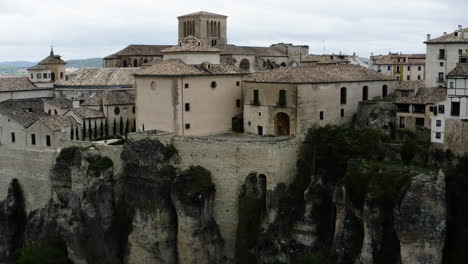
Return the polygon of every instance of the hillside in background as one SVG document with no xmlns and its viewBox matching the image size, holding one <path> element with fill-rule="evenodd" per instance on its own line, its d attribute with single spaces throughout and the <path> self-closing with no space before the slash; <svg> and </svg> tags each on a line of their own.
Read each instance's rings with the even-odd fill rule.
<svg viewBox="0 0 468 264">
<path fill-rule="evenodd" d="M 37 64 L 37 62 L 19 61 L 12 61 L 8 62 L 0 62 L 0 76 L 26 76 L 26 69 L 33 66 Z M 103 67 L 103 58 L 90 58 L 88 59 L 69 60 L 67 63 L 67 68 L 76 68 L 97 67 Z"/>
</svg>

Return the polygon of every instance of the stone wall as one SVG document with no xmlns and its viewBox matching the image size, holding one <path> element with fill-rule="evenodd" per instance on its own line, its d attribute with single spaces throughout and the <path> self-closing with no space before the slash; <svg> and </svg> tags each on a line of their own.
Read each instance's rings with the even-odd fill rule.
<svg viewBox="0 0 468 264">
<path fill-rule="evenodd" d="M 365 101 L 360 101 L 359 104 L 357 113 L 356 118 L 356 128 L 365 128 L 374 129 L 390 135 L 392 128 L 395 128 L 395 105 L 391 102 Z"/>
</svg>

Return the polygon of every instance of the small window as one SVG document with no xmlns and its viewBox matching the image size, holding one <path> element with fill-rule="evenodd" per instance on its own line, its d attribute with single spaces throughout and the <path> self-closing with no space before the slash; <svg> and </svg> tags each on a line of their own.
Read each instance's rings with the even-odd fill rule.
<svg viewBox="0 0 468 264">
<path fill-rule="evenodd" d="M 190 111 L 190 103 L 186 103 L 185 106 L 185 111 L 188 112 Z"/>
<path fill-rule="evenodd" d="M 382 97 L 387 97 L 388 95 L 388 87 L 387 85 L 383 85 L 382 88 Z"/>
<path fill-rule="evenodd" d="M 31 79 L 34 79 L 34 74 L 31 74 Z"/>
<path fill-rule="evenodd" d="M 346 104 L 347 102 L 347 88 L 343 87 L 342 87 L 340 91 L 340 104 Z"/>
<path fill-rule="evenodd" d="M 155 91 L 157 87 L 157 83 L 154 81 L 152 82 L 151 83 L 151 90 Z"/>
<path fill-rule="evenodd" d="M 409 97 L 409 91 L 402 91 L 401 94 L 402 97 Z"/>
<path fill-rule="evenodd" d="M 11 142 L 14 143 L 15 143 L 16 139 L 15 137 L 15 133 L 13 131 L 11 134 Z"/>
<path fill-rule="evenodd" d="M 436 120 L 436 125 L 437 127 L 441 127 L 442 121 L 440 120 Z"/>
<path fill-rule="evenodd" d="M 44 73 L 43 76 L 44 79 L 47 79 L 47 73 Z"/>
<path fill-rule="evenodd" d="M 64 75 L 62 71 L 60 74 L 60 79 L 63 79 Z"/>
<path fill-rule="evenodd" d="M 251 126 L 251 121 L 248 121 L 248 126 Z"/>
<path fill-rule="evenodd" d="M 408 71 L 411 71 L 411 67 L 409 65 L 407 68 Z"/>
<path fill-rule="evenodd" d="M 284 90 L 280 90 L 279 93 L 279 106 L 282 107 L 286 107 L 286 91 Z"/>
<path fill-rule="evenodd" d="M 132 111 L 135 115 L 136 110 L 134 105 L 132 108 Z"/>
<path fill-rule="evenodd" d="M 438 112 L 443 114 L 445 109 L 445 106 L 443 105 L 439 105 L 438 108 Z"/>
<path fill-rule="evenodd" d="M 258 116 L 262 116 L 262 113 L 260 112 L 259 111 Z"/>
<path fill-rule="evenodd" d="M 240 86 L 240 81 L 237 81 L 236 84 L 236 86 Z"/>
<path fill-rule="evenodd" d="M 184 86 L 185 88 L 189 88 L 189 84 L 187 82 Z"/>
<path fill-rule="evenodd" d="M 368 86 L 364 86 L 362 90 L 362 99 L 363 101 L 367 101 L 368 99 Z"/>
<path fill-rule="evenodd" d="M 241 106 L 241 101 L 242 100 L 238 99 L 236 101 L 236 107 L 240 108 Z"/>
<path fill-rule="evenodd" d="M 51 109 L 49 109 L 48 112 L 49 115 L 51 115 Z"/>
<path fill-rule="evenodd" d="M 258 105 L 260 104 L 259 101 L 259 90 L 254 90 L 253 93 L 254 93 L 253 96 L 254 94 L 253 103 L 254 105 Z"/>
<path fill-rule="evenodd" d="M 459 116 L 460 114 L 460 102 L 452 102 L 451 105 L 451 115 L 454 116 Z"/>
<path fill-rule="evenodd" d="M 443 67 L 444 66 L 444 62 L 440 62 L 440 66 Z"/>
<path fill-rule="evenodd" d="M 416 126 L 419 127 L 423 127 L 425 124 L 425 119 L 423 118 L 416 118 L 415 123 Z"/>
<path fill-rule="evenodd" d="M 58 115 L 58 113 L 56 109 L 54 109 L 54 114 L 57 115 Z"/>
<path fill-rule="evenodd" d="M 262 126 L 258 126 L 257 128 L 258 132 L 257 130 L 258 134 L 258 135 L 262 136 L 263 134 L 263 127 Z"/>
<path fill-rule="evenodd" d="M 120 108 L 119 107 L 115 107 L 114 109 L 114 113 L 115 115 L 119 115 L 120 113 Z"/>
<path fill-rule="evenodd" d="M 410 76 L 408 74 L 407 78 L 408 82 L 410 80 Z"/>
<path fill-rule="evenodd" d="M 324 120 L 324 112 L 322 111 L 320 111 L 319 116 L 320 120 Z"/>
<path fill-rule="evenodd" d="M 344 109 L 341 109 L 341 117 L 344 117 Z"/>
<path fill-rule="evenodd" d="M 421 75 L 418 75 L 417 79 L 418 77 L 418 80 L 421 80 Z"/>
<path fill-rule="evenodd" d="M 211 88 L 213 88 L 213 89 L 217 87 L 217 83 L 214 81 L 212 81 L 211 84 Z"/>
<path fill-rule="evenodd" d="M 455 88 L 455 83 L 454 82 L 450 82 L 450 88 Z"/>
<path fill-rule="evenodd" d="M 437 140 L 438 139 L 441 139 L 441 133 L 440 132 L 436 132 L 435 136 Z"/>
<path fill-rule="evenodd" d="M 188 123 L 186 124 L 185 125 L 185 129 L 190 129 L 191 127 L 192 126 Z"/>
<path fill-rule="evenodd" d="M 50 135 L 46 135 L 46 146 L 50 147 L 51 145 L 51 139 Z"/>
<path fill-rule="evenodd" d="M 391 71 L 391 66 L 388 66 L 388 71 Z"/>
<path fill-rule="evenodd" d="M 36 135 L 35 134 L 31 134 L 31 143 L 32 145 L 36 145 Z"/>
<path fill-rule="evenodd" d="M 37 75 L 37 79 L 42 79 L 42 76 L 39 72 Z"/>
<path fill-rule="evenodd" d="M 463 51 L 464 50 L 460 49 L 458 51 L 459 55 L 462 55 Z"/>
<path fill-rule="evenodd" d="M 443 80 L 444 82 L 444 73 L 443 72 L 439 72 L 438 77 L 438 81 L 442 82 Z"/>
<path fill-rule="evenodd" d="M 418 66 L 418 71 L 421 71 L 422 69 L 422 67 L 420 66 Z"/>
<path fill-rule="evenodd" d="M 405 128 L 405 118 L 406 117 L 400 116 L 399 123 L 399 127 L 401 128 Z"/>
<path fill-rule="evenodd" d="M 444 49 L 440 49 L 439 52 L 439 59 L 445 59 L 445 50 Z"/>
</svg>

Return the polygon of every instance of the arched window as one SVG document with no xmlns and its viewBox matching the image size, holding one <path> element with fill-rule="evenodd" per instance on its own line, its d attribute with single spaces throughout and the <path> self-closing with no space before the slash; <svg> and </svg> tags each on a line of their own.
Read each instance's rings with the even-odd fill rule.
<svg viewBox="0 0 468 264">
<path fill-rule="evenodd" d="M 119 115 L 120 114 L 120 110 L 119 107 L 115 107 L 114 110 L 115 115 Z"/>
<path fill-rule="evenodd" d="M 138 61 L 135 59 L 133 62 L 133 67 L 138 67 Z"/>
<path fill-rule="evenodd" d="M 53 71 L 51 74 L 51 81 L 54 82 L 55 82 L 55 74 Z"/>
<path fill-rule="evenodd" d="M 56 115 L 58 115 L 58 113 L 56 109 L 54 111 L 55 116 Z"/>
<path fill-rule="evenodd" d="M 246 59 L 242 59 L 239 66 L 240 68 L 248 71 L 250 70 L 250 62 Z"/>
<path fill-rule="evenodd" d="M 214 37 L 214 25 L 213 21 L 211 21 L 210 26 L 210 33 L 211 37 Z"/>
<path fill-rule="evenodd" d="M 154 81 L 152 82 L 151 83 L 151 88 L 154 92 L 156 90 L 157 86 L 156 82 Z"/>
<path fill-rule="evenodd" d="M 286 91 L 284 90 L 280 90 L 279 93 L 279 99 L 278 103 L 280 107 L 286 107 Z"/>
<path fill-rule="evenodd" d="M 49 115 L 51 115 L 51 109 L 49 109 L 48 112 Z"/>
<path fill-rule="evenodd" d="M 368 86 L 364 86 L 362 89 L 362 99 L 363 101 L 367 101 L 368 99 Z"/>
<path fill-rule="evenodd" d="M 214 81 L 212 81 L 211 84 L 211 88 L 213 88 L 213 89 L 217 87 L 217 83 Z"/>
<path fill-rule="evenodd" d="M 342 87 L 340 91 L 340 104 L 346 104 L 347 102 L 347 89 L 346 87 Z"/>
<path fill-rule="evenodd" d="M 283 67 L 286 67 L 286 63 L 282 62 L 284 63 L 281 63 L 282 68 Z"/>
<path fill-rule="evenodd" d="M 382 97 L 387 97 L 388 95 L 388 86 L 387 85 L 383 85 L 382 90 Z"/>
</svg>

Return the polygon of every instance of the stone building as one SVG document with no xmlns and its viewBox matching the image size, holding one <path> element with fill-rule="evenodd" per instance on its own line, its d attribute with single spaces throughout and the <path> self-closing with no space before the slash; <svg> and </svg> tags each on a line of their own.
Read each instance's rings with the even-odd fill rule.
<svg viewBox="0 0 468 264">
<path fill-rule="evenodd" d="M 50 115 L 56 115 L 63 116 L 67 111 L 73 107 L 73 103 L 69 100 L 64 98 L 52 98 L 54 99 L 45 100 L 44 103 L 44 112 L 48 113 Z"/>
<path fill-rule="evenodd" d="M 52 88 L 54 83 L 57 81 L 65 79 L 66 69 L 66 62 L 61 59 L 61 56 L 55 55 L 53 49 L 50 50 L 50 55 L 41 61 L 35 66 L 31 67 L 27 69 L 28 73 L 29 80 L 39 87 L 47 87 Z"/>
<path fill-rule="evenodd" d="M 426 87 L 447 87 L 447 82 L 446 75 L 456 67 L 460 59 L 460 55 L 462 55 L 468 51 L 468 28 L 463 28 L 460 24 L 457 29 L 451 33 L 444 32 L 442 36 L 433 39 L 429 33 L 427 36 L 427 41 L 425 42 L 427 50 L 426 69 Z"/>
<path fill-rule="evenodd" d="M 247 72 L 233 66 L 219 64 L 220 50 L 214 47 L 207 46 L 196 38 L 190 37 L 180 42 L 177 46 L 164 50 L 164 61 L 145 68 L 135 74 L 136 104 L 136 125 L 138 131 L 153 130 L 159 130 L 171 132 L 182 136 L 211 134 L 230 131 L 232 126 L 232 118 L 242 113 L 241 90 L 242 78 Z"/>
<path fill-rule="evenodd" d="M 308 55 L 309 47 L 304 45 L 299 46 L 286 43 L 280 43 L 265 47 L 240 46 L 228 44 L 227 31 L 227 16 L 202 11 L 178 17 L 178 42 L 182 41 L 186 38 L 192 36 L 198 39 L 206 46 L 212 46 L 221 50 L 220 59 L 222 63 L 238 67 L 253 72 L 288 66 L 298 66 L 302 58 Z M 163 55 L 162 50 L 169 48 L 171 46 L 163 45 L 131 45 L 116 53 L 105 57 L 105 67 L 139 67 L 146 64 L 153 64 L 162 61 Z"/>
<path fill-rule="evenodd" d="M 337 54 L 332 54 L 314 55 L 312 54 L 301 58 L 300 63 L 300 67 L 320 66 L 333 65 L 346 65 L 350 64 L 357 65 L 365 67 L 369 67 L 369 65 L 367 64 L 354 54 L 353 55 Z"/>
<path fill-rule="evenodd" d="M 41 88 L 37 86 L 26 77 L 9 77 L 7 78 L 0 78 L 0 102 L 12 99 L 22 99 L 45 98 L 52 98 L 54 93 L 52 87 L 48 88 Z"/>
<path fill-rule="evenodd" d="M 405 81 L 410 81 L 425 80 L 425 64 L 426 54 L 411 54 L 391 53 L 388 55 L 383 55 L 371 56 L 371 69 L 384 74 L 402 82 Z"/>
<path fill-rule="evenodd" d="M 254 73 L 244 81 L 243 88 L 244 114 L 244 128 L 246 133 L 261 135 L 286 136 L 286 135 L 301 136 L 311 127 L 316 124 L 321 125 L 329 124 L 342 125 L 350 125 L 357 110 L 359 100 L 364 101 L 379 97 L 387 97 L 395 88 L 396 83 L 393 78 L 381 74 L 366 68 L 354 65 L 335 65 L 331 66 L 306 67 L 277 69 L 267 72 Z"/>
</svg>

